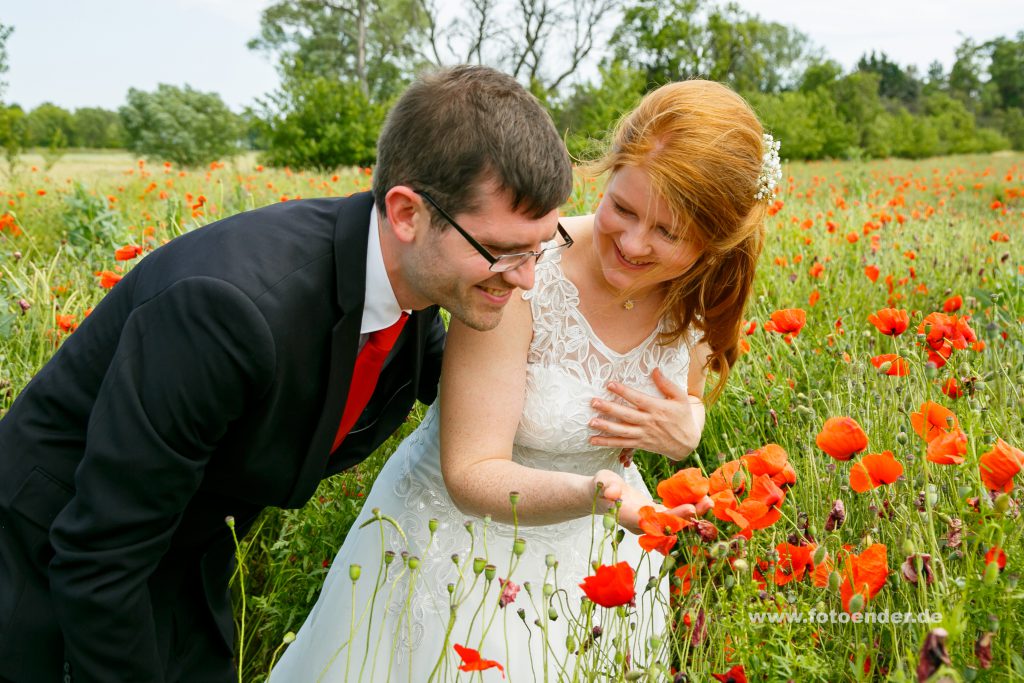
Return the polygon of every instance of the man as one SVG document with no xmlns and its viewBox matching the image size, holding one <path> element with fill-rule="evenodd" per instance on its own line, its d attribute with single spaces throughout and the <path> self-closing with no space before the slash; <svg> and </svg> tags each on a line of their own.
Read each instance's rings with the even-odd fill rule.
<svg viewBox="0 0 1024 683">
<path fill-rule="evenodd" d="M 444 333 L 436 304 L 476 329 L 492 329 L 515 288 L 532 288 L 534 260 L 542 242 L 556 237 L 557 209 L 571 191 L 571 170 L 563 145 L 541 105 L 509 77 L 483 67 L 459 67 L 426 76 L 411 86 L 391 112 L 380 139 L 373 193 L 284 203 L 234 216 L 184 235 L 148 255 L 107 296 L 24 390 L 0 424 L 0 680 L 22 683 L 52 681 L 232 681 L 234 633 L 228 591 L 234 553 L 227 515 L 243 534 L 264 506 L 299 507 L 309 498 L 322 478 L 361 462 L 402 423 L 416 397 L 428 403 L 435 397 Z"/>
</svg>

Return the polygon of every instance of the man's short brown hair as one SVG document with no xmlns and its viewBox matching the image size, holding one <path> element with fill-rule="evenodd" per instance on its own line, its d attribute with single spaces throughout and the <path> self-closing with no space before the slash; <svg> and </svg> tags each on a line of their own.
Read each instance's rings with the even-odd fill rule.
<svg viewBox="0 0 1024 683">
<path fill-rule="evenodd" d="M 373 189 L 376 205 L 384 212 L 386 194 L 393 186 L 404 185 L 426 192 L 450 213 L 471 212 L 478 208 L 480 184 L 490 181 L 512 196 L 512 209 L 539 219 L 565 202 L 572 190 L 572 172 L 567 152 L 550 118 L 537 99 L 510 76 L 487 67 L 466 65 L 438 70 L 421 76 L 405 91 L 388 116 L 379 139 Z"/>
</svg>

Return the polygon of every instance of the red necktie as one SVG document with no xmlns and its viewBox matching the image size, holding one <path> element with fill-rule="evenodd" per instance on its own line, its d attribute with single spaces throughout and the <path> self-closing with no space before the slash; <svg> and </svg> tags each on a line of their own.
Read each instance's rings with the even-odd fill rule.
<svg viewBox="0 0 1024 683">
<path fill-rule="evenodd" d="M 410 314 L 403 312 L 398 321 L 387 328 L 370 333 L 368 339 L 357 357 L 343 415 L 331 450 L 332 454 L 339 446 L 365 408 L 376 386 L 381 370 L 388 355 L 398 338 Z"/>
</svg>

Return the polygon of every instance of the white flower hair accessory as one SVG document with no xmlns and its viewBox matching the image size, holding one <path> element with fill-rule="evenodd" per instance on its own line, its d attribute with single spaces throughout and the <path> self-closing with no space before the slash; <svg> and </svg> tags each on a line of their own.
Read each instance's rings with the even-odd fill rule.
<svg viewBox="0 0 1024 683">
<path fill-rule="evenodd" d="M 775 189 L 782 176 L 782 172 L 779 151 L 781 143 L 773 138 L 771 134 L 763 134 L 764 148 L 762 167 L 757 183 L 757 191 L 754 199 L 761 200 L 767 200 L 772 197 Z"/>
</svg>

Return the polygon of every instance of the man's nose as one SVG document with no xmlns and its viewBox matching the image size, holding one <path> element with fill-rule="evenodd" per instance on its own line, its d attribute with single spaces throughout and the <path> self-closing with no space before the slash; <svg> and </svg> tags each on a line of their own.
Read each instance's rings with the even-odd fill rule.
<svg viewBox="0 0 1024 683">
<path fill-rule="evenodd" d="M 517 268 L 501 274 L 506 283 L 524 290 L 532 289 L 534 283 L 536 258 L 530 257 L 521 265 Z"/>
</svg>

